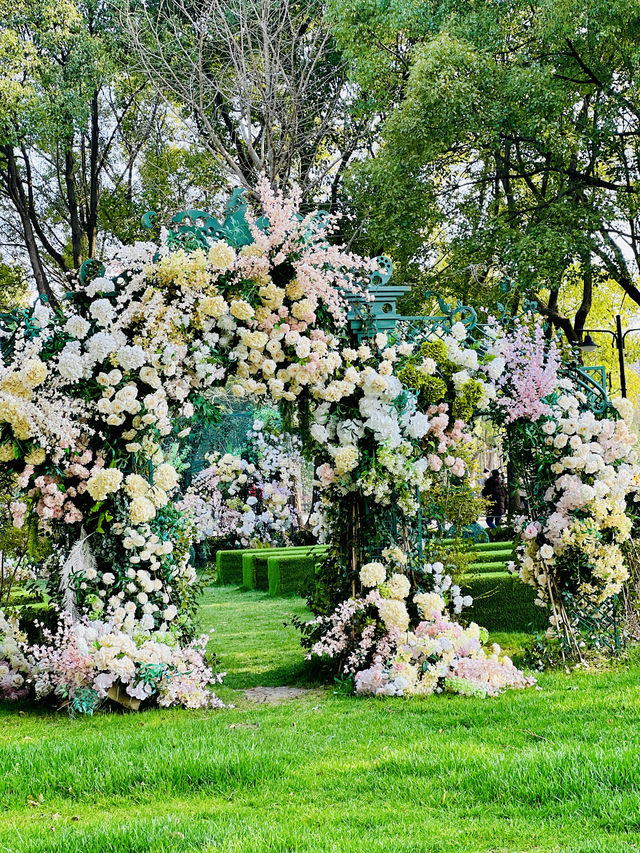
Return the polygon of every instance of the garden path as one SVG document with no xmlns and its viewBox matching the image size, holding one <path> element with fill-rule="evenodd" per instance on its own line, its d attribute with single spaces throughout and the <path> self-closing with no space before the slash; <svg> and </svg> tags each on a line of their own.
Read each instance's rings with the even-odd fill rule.
<svg viewBox="0 0 640 853">
<path fill-rule="evenodd" d="M 304 653 L 300 646 L 299 633 L 290 622 L 293 615 L 301 617 L 310 614 L 301 598 L 270 598 L 266 593 L 254 591 L 239 593 L 236 587 L 215 587 L 207 588 L 202 598 L 199 615 L 204 630 L 214 629 L 209 647 L 218 656 L 219 668 L 228 673 L 223 683 L 230 688 L 255 691 L 259 688 L 308 687 L 308 677 L 304 671 Z M 249 693 L 250 700 L 264 702 L 269 692 Z M 275 694 L 269 698 L 282 699 L 287 691 L 281 692 L 279 697 Z"/>
</svg>

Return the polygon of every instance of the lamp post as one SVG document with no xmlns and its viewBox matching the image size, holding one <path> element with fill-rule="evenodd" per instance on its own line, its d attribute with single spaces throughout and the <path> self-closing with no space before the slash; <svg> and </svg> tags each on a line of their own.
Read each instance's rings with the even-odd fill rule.
<svg viewBox="0 0 640 853">
<path fill-rule="evenodd" d="M 623 333 L 622 328 L 622 320 L 621 315 L 616 314 L 616 330 L 614 331 L 607 329 L 586 329 L 576 330 L 580 337 L 585 336 L 579 346 L 582 352 L 594 352 L 598 347 L 598 345 L 591 336 L 594 333 L 602 333 L 612 335 L 613 343 L 618 352 L 620 374 L 621 396 L 627 398 L 626 372 L 624 356 L 624 345 L 626 337 L 629 333 L 640 331 L 640 328 L 635 328 L 629 329 Z"/>
</svg>

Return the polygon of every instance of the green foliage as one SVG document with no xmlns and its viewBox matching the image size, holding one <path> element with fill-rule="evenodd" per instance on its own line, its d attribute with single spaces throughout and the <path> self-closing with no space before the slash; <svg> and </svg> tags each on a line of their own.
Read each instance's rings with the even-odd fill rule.
<svg viewBox="0 0 640 853">
<path fill-rule="evenodd" d="M 437 522 L 439 534 L 443 534 L 452 526 L 458 531 L 469 525 L 474 524 L 483 513 L 486 505 L 484 499 L 480 496 L 468 477 L 460 478 L 451 477 L 445 482 L 435 479 L 430 490 L 421 496 L 424 517 Z M 464 448 L 459 448 L 457 452 L 458 456 L 465 459 L 468 466 L 472 467 L 474 463 L 469 451 Z"/>
<path fill-rule="evenodd" d="M 391 255 L 405 280 L 415 283 L 418 304 L 426 286 L 492 307 L 501 297 L 498 284 L 506 272 L 527 293 L 551 292 L 543 308 L 571 337 L 573 317 L 558 312 L 556 298 L 569 270 L 579 268 L 585 276 L 579 307 L 588 314 L 590 300 L 604 272 L 635 302 L 640 302 L 640 291 L 636 286 L 639 255 L 624 248 L 622 233 L 637 234 L 640 212 L 637 200 L 640 99 L 637 78 L 640 13 L 634 0 L 612 4 L 606 0 L 546 0 L 542 2 L 414 2 L 371 3 L 366 0 L 331 0 L 330 14 L 337 40 L 350 59 L 353 80 L 367 96 L 366 105 L 380 124 L 382 140 L 373 158 L 353 165 L 347 180 L 344 204 L 352 219 L 356 238 Z"/>
<path fill-rule="evenodd" d="M 462 387 L 457 397 L 453 402 L 451 411 L 454 418 L 469 422 L 475 412 L 476 408 L 482 397 L 482 386 L 477 380 L 469 379 Z"/>
<path fill-rule="evenodd" d="M 413 390 L 419 391 L 422 399 L 427 405 L 441 400 L 445 397 L 447 390 L 447 386 L 444 380 L 436 376 L 428 375 L 420 371 L 413 365 L 407 365 L 398 371 L 398 377 L 403 383 L 407 387 Z"/>
<path fill-rule="evenodd" d="M 638 681 L 640 669 L 636 655 L 620 666 L 586 672 L 560 670 L 538 675 L 542 690 L 510 691 L 494 700 L 479 701 L 465 697 L 361 700 L 341 693 L 339 686 L 317 689 L 280 704 L 250 702 L 242 691 L 263 685 L 313 687 L 302 678 L 304 659 L 295 628 L 282 625 L 293 613 L 308 618 L 303 602 L 217 588 L 203 597 L 201 615 L 228 675 L 220 692 L 237 707 L 219 712 L 156 709 L 140 715 L 114 713 L 68 721 L 64 715 L 25 708 L 20 717 L 12 706 L 0 709 L 4 741 L 0 757 L 0 843 L 13 853 L 152 853 L 219 850 L 223 853 L 259 853 L 266 850 L 323 853 L 336 849 L 343 853 L 481 853 L 534 850 L 540 853 L 630 853 L 640 802 Z M 521 650 L 526 634 L 492 635 L 509 653 Z"/>
<path fill-rule="evenodd" d="M 68 285 L 68 274 L 103 251 L 104 241 L 130 243 L 146 237 L 140 217 L 151 208 L 166 220 L 185 206 L 205 207 L 213 205 L 215 193 L 221 188 L 220 172 L 192 136 L 175 118 L 171 106 L 132 67 L 115 4 L 104 0 L 19 0 L 15 3 L 0 0 L 0 206 L 7 224 L 0 231 L 0 245 L 24 244 L 37 289 L 54 301 Z"/>
<path fill-rule="evenodd" d="M 0 262 L 0 313 L 7 313 L 16 308 L 27 308 L 30 302 L 30 294 L 24 271 L 20 266 Z"/>
</svg>

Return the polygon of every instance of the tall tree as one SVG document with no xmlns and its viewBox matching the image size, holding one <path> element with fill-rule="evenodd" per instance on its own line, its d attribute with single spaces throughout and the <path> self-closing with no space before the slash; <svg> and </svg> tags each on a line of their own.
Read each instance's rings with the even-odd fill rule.
<svg viewBox="0 0 640 853">
<path fill-rule="evenodd" d="M 496 2 L 468 0 L 372 4 L 365 0 L 332 0 L 333 30 L 352 63 L 354 79 L 385 118 L 381 146 L 374 160 L 352 170 L 348 200 L 369 225 L 367 239 L 388 246 L 414 279 L 465 294 L 479 290 L 488 300 L 504 272 L 517 281 L 527 293 L 536 295 L 542 308 L 570 340 L 576 340 L 590 313 L 594 286 L 604 278 L 617 284 L 631 300 L 640 304 L 640 77 L 640 8 L 635 0 L 553 0 Z M 572 315 L 561 312 L 558 297 L 568 272 L 579 268 L 582 293 Z"/>
<path fill-rule="evenodd" d="M 296 180 L 308 197 L 323 192 L 335 203 L 338 187 L 346 166 L 368 132 L 368 120 L 353 110 L 353 93 L 346 84 L 346 67 L 324 20 L 324 4 L 318 0 L 198 0 L 156 0 L 151 4 L 140 0 L 120 0 L 122 22 L 141 70 L 153 81 L 159 92 L 183 104 L 203 143 L 232 182 L 253 190 L 259 177 L 264 174 L 274 184 Z"/>
<path fill-rule="evenodd" d="M 0 74 L 0 91 L 7 94 L 0 107 L 0 243 L 7 254 L 26 258 L 38 291 L 54 301 L 69 272 L 79 267 L 83 261 L 102 252 L 106 241 L 139 235 L 131 231 L 132 219 L 139 220 L 140 204 L 148 194 L 141 184 L 140 165 L 158 149 L 157 138 L 161 135 L 163 152 L 170 148 L 172 135 L 179 136 L 178 146 L 188 151 L 184 134 L 171 122 L 158 96 L 143 79 L 128 71 L 126 53 L 109 0 L 0 0 L 0 55 L 11 56 L 11 61 Z"/>
</svg>

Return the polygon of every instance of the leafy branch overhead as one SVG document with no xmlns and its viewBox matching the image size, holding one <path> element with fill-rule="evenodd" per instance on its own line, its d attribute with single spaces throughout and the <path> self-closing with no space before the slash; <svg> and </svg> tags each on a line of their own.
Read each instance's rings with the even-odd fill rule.
<svg viewBox="0 0 640 853">
<path fill-rule="evenodd" d="M 636 3 L 570 2 L 495 4 L 368 5 L 356 0 L 335 0 L 331 5 L 335 33 L 352 64 L 356 81 L 371 98 L 371 105 L 385 118 L 378 157 L 351 170 L 351 205 L 369 221 L 369 238 L 401 260 L 421 289 L 425 279 L 458 294 L 480 293 L 486 302 L 499 272 L 517 280 L 527 293 L 538 295 L 543 312 L 573 341 L 588 317 L 594 290 L 603 277 L 614 281 L 627 298 L 640 305 L 639 273 L 640 101 L 637 73 L 640 16 Z M 564 315 L 557 306 L 568 272 L 577 268 L 582 276 L 583 296 L 573 316 Z"/>
</svg>

